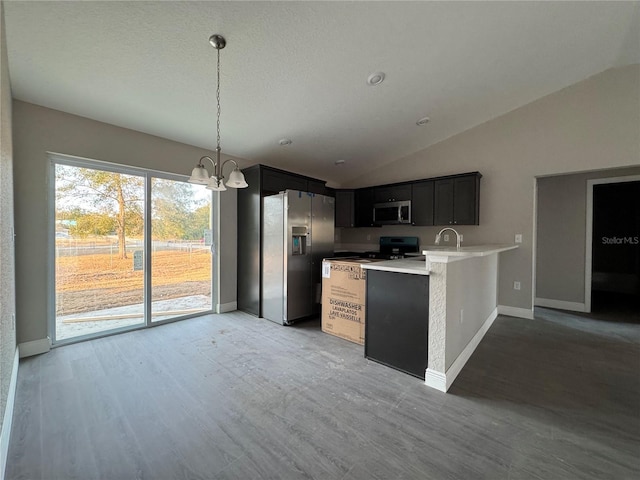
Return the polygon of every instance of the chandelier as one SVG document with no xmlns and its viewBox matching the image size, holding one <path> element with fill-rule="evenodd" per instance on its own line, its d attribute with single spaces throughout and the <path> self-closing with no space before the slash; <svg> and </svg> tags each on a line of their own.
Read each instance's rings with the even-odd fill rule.
<svg viewBox="0 0 640 480">
<path fill-rule="evenodd" d="M 198 163 L 192 172 L 191 176 L 188 181 L 195 184 L 206 185 L 206 188 L 215 191 L 225 191 L 227 186 L 233 188 L 246 188 L 248 185 L 237 163 L 233 159 L 229 159 L 221 164 L 220 129 L 220 117 L 221 113 L 220 100 L 220 50 L 226 46 L 226 41 L 224 37 L 220 35 L 214 34 L 209 39 L 210 44 L 217 50 L 217 88 L 216 92 L 217 106 L 217 139 L 216 156 L 215 160 L 208 156 L 201 157 Z M 231 172 L 225 186 L 223 171 L 225 165 L 230 162 L 236 167 Z M 203 163 L 204 159 L 210 161 L 213 167 L 213 173 L 209 178 L 209 173 Z"/>
</svg>

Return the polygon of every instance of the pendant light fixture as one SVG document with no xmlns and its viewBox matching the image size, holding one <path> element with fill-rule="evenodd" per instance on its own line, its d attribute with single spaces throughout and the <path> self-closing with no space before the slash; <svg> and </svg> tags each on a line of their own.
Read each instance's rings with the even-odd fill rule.
<svg viewBox="0 0 640 480">
<path fill-rule="evenodd" d="M 216 156 L 215 160 L 208 156 L 201 157 L 198 163 L 192 172 L 191 176 L 188 181 L 191 183 L 205 185 L 207 189 L 215 191 L 225 191 L 227 186 L 233 188 L 246 188 L 248 185 L 237 163 L 233 159 L 229 159 L 221 164 L 220 129 L 220 116 L 221 112 L 220 101 L 220 50 L 226 46 L 226 41 L 224 37 L 220 35 L 214 34 L 209 39 L 210 44 L 217 50 L 217 88 L 216 92 L 217 106 L 217 139 Z M 225 165 L 230 162 L 236 166 L 230 174 L 225 186 L 223 171 Z M 204 159 L 211 161 L 213 168 L 213 174 L 209 178 L 209 173 L 203 164 Z"/>
</svg>

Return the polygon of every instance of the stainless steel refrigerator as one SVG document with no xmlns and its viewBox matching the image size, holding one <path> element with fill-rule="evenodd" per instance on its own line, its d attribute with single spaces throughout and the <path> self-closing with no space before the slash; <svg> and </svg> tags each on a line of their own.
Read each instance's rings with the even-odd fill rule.
<svg viewBox="0 0 640 480">
<path fill-rule="evenodd" d="M 263 317 L 279 324 L 288 325 L 299 319 L 319 313 L 319 306 L 321 295 L 321 269 L 322 259 L 333 256 L 335 200 L 331 197 L 293 190 L 287 190 L 276 195 L 264 197 L 262 296 L 263 300 Z"/>
</svg>

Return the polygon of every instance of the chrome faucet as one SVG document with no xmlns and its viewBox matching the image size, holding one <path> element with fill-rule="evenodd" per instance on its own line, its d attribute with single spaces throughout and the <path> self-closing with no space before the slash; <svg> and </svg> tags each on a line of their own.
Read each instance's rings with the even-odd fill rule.
<svg viewBox="0 0 640 480">
<path fill-rule="evenodd" d="M 450 227 L 445 227 L 436 235 L 435 244 L 438 245 L 440 244 L 441 238 L 442 233 L 448 230 L 452 231 L 456 236 L 456 245 L 457 251 L 460 251 L 461 245 L 460 234 L 454 229 Z"/>
</svg>

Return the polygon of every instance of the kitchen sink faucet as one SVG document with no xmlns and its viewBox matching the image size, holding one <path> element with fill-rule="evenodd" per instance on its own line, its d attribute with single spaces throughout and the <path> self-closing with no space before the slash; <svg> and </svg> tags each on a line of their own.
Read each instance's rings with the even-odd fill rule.
<svg viewBox="0 0 640 480">
<path fill-rule="evenodd" d="M 445 227 L 436 235 L 435 244 L 438 245 L 440 244 L 441 238 L 442 233 L 448 230 L 452 231 L 456 236 L 456 245 L 457 251 L 460 251 L 461 245 L 460 234 L 454 229 L 450 227 Z"/>
</svg>

